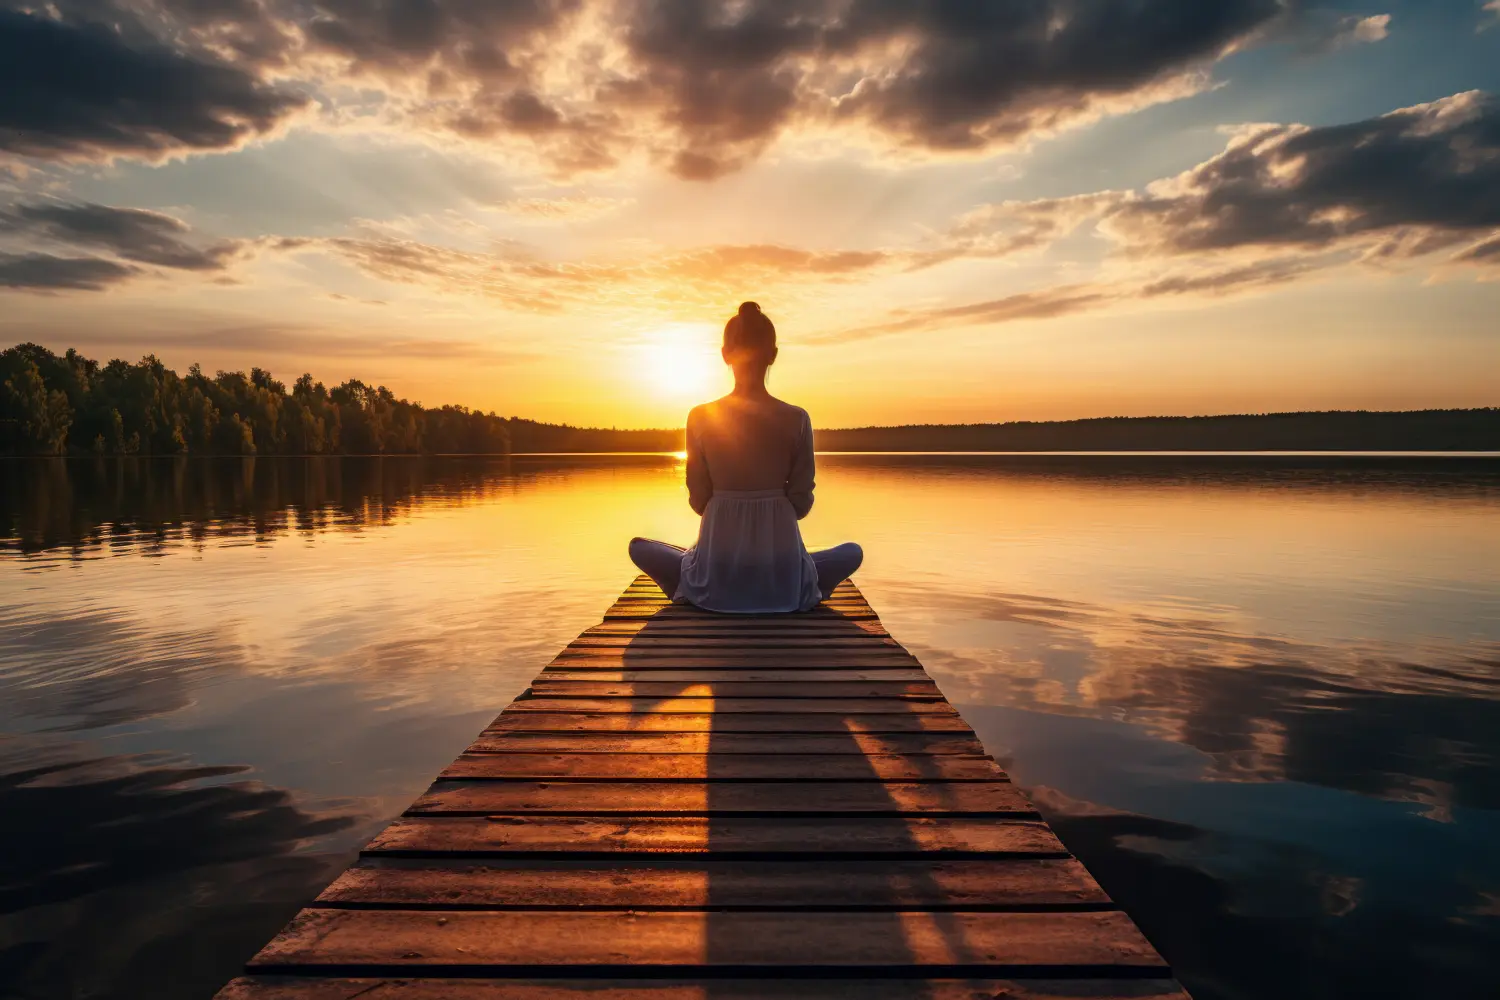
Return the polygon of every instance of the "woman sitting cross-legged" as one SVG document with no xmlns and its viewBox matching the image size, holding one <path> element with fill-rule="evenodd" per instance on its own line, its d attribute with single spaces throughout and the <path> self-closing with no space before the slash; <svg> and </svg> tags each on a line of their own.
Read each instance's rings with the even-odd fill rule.
<svg viewBox="0 0 1500 1000">
<path fill-rule="evenodd" d="M 717 612 L 764 613 L 810 610 L 859 567 L 864 553 L 854 542 L 809 554 L 797 524 L 813 505 L 814 457 L 811 421 L 805 410 L 772 397 L 766 388 L 766 372 L 778 355 L 775 327 L 755 302 L 745 302 L 725 326 L 721 356 L 734 372 L 735 389 L 727 396 L 692 409 L 686 427 L 686 473 L 690 506 L 702 517 L 697 543 L 689 549 L 639 537 L 630 541 L 630 559 L 673 599 Z"/>
</svg>

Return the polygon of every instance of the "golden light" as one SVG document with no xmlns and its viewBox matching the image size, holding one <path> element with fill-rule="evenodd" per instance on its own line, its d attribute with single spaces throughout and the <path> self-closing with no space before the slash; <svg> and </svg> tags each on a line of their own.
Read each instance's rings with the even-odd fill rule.
<svg viewBox="0 0 1500 1000">
<path fill-rule="evenodd" d="M 647 336 L 637 349 L 637 362 L 642 379 L 654 394 L 683 399 L 708 399 L 724 391 L 724 367 L 717 351 L 717 342 L 711 329 L 698 326 L 679 325 L 659 330 Z"/>
</svg>

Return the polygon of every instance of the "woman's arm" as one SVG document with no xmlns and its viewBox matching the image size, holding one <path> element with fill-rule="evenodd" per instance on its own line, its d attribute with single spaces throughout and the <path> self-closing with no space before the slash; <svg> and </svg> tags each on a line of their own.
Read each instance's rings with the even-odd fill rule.
<svg viewBox="0 0 1500 1000">
<path fill-rule="evenodd" d="M 686 482 L 688 489 L 690 506 L 698 515 L 702 516 L 714 492 L 698 428 L 698 412 L 696 408 L 689 415 L 686 426 L 685 438 L 686 460 Z"/>
<path fill-rule="evenodd" d="M 804 411 L 787 484 L 787 495 L 799 520 L 805 517 L 812 508 L 815 482 L 815 464 L 812 429 L 810 419 Z"/>
</svg>

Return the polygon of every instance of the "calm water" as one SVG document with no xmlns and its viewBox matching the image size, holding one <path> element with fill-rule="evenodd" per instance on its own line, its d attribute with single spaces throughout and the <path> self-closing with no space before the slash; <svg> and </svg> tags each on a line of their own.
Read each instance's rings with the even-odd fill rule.
<svg viewBox="0 0 1500 1000">
<path fill-rule="evenodd" d="M 804 527 L 811 545 L 858 539 L 868 551 L 860 586 L 1101 882 L 1134 916 L 1199 998 L 1496 997 L 1500 977 L 1500 460 L 838 456 L 821 460 L 818 505 Z M 636 532 L 686 542 L 695 528 L 673 457 L 487 460 L 7 461 L 0 477 L 0 997 L 207 997 L 431 779 L 632 577 L 623 542 Z"/>
</svg>

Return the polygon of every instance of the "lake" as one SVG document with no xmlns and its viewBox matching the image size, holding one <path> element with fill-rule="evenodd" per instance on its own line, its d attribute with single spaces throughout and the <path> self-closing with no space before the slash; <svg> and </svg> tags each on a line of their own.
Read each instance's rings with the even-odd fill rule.
<svg viewBox="0 0 1500 1000">
<path fill-rule="evenodd" d="M 820 458 L 817 506 L 803 526 L 809 545 L 861 541 L 867 561 L 856 579 L 893 634 L 911 650 L 1101 883 L 1133 916 L 1199 1000 L 1495 996 L 1500 979 L 1500 458 L 1414 457 L 831 455 Z M 0 460 L 0 998 L 207 998 L 445 766 L 634 576 L 624 546 L 635 533 L 687 544 L 695 529 L 676 456 L 536 457 L 504 459 Z"/>
</svg>

